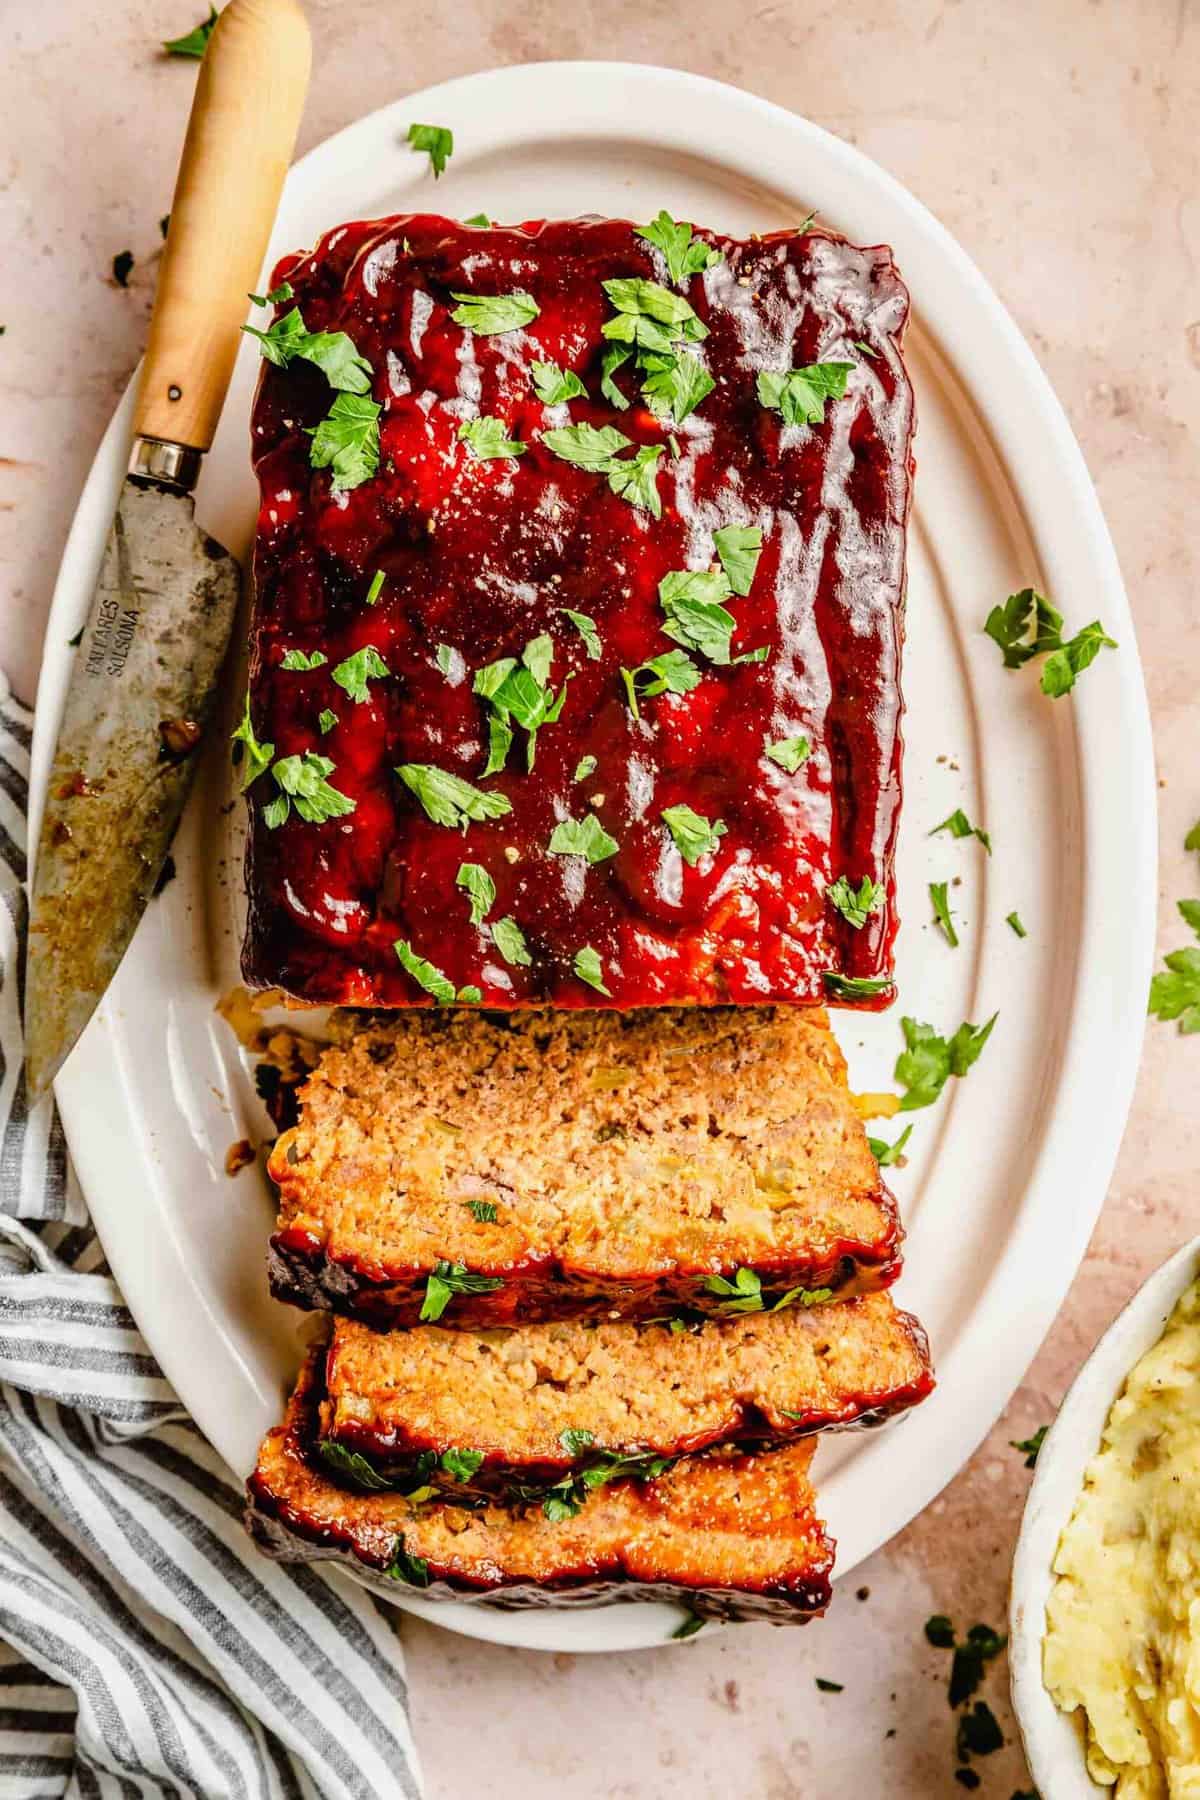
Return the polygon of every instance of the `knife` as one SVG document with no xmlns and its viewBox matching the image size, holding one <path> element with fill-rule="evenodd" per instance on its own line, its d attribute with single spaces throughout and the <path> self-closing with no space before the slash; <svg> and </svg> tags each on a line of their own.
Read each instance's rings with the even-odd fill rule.
<svg viewBox="0 0 1200 1800">
<path fill-rule="evenodd" d="M 259 277 L 302 111 L 310 64 L 309 32 L 296 0 L 231 0 L 218 17 L 202 61 L 177 179 L 137 399 L 131 458 L 74 663 L 51 770 L 35 863 L 25 987 L 26 1083 L 31 1099 L 46 1092 L 114 976 L 159 877 L 193 778 L 238 603 L 241 574 L 233 557 L 195 524 L 191 495 L 223 407 L 251 289 Z"/>
</svg>

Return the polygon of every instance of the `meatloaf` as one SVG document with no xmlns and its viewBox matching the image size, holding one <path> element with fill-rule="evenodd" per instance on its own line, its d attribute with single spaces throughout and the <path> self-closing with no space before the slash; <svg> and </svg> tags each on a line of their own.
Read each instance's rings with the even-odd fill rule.
<svg viewBox="0 0 1200 1800">
<path fill-rule="evenodd" d="M 773 1305 L 798 1289 L 825 1295 L 884 1285 L 898 1273 L 899 1223 L 846 1086 L 844 1060 L 819 1009 L 695 1009 L 496 1014 L 441 1009 L 363 1021 L 346 1042 L 327 1051 L 301 1091 L 300 1123 L 277 1139 L 268 1167 L 280 1190 L 280 1216 L 272 1244 L 272 1287 L 279 1298 L 358 1317 L 378 1327 L 437 1321 L 455 1327 L 570 1317 L 650 1318 L 683 1306 L 719 1316 Z"/>
<path fill-rule="evenodd" d="M 741 240 L 658 219 L 653 227 L 595 219 L 490 227 L 421 214 L 343 225 L 277 267 L 278 311 L 259 320 L 265 357 L 251 435 L 260 489 L 249 705 L 240 738 L 250 814 L 245 978 L 310 1002 L 400 1007 L 456 1000 L 499 1007 L 792 1002 L 879 1006 L 891 998 L 894 846 L 900 794 L 900 647 L 913 400 L 899 352 L 908 299 L 887 248 L 860 249 L 814 226 Z"/>
<path fill-rule="evenodd" d="M 880 1422 L 924 1398 L 933 1386 L 926 1341 L 918 1323 L 882 1292 L 840 1304 L 750 1313 L 677 1330 L 666 1323 L 556 1323 L 474 1332 L 429 1326 L 383 1335 L 350 1321 L 337 1321 L 326 1358 L 327 1396 L 320 1409 L 320 1453 L 338 1478 L 367 1488 L 428 1486 L 458 1498 L 548 1499 L 552 1510 L 575 1506 L 612 1479 L 651 1477 L 682 1456 L 722 1444 L 765 1449 L 824 1428 Z"/>
<path fill-rule="evenodd" d="M 265 1551 L 288 1560 L 340 1559 L 392 1598 L 399 1582 L 435 1598 L 490 1599 L 507 1607 L 589 1604 L 608 1599 L 680 1598 L 702 1617 L 802 1622 L 828 1605 L 834 1547 L 817 1517 L 809 1473 L 811 1440 L 757 1457 L 734 1451 L 685 1459 L 655 1480 L 616 1482 L 599 1490 L 578 1513 L 552 1520 L 542 1509 L 415 1503 L 396 1492 L 351 1492 L 338 1485 L 312 1456 L 322 1389 L 322 1351 L 313 1351 L 282 1425 L 267 1434 L 248 1485 L 247 1525 Z"/>
</svg>

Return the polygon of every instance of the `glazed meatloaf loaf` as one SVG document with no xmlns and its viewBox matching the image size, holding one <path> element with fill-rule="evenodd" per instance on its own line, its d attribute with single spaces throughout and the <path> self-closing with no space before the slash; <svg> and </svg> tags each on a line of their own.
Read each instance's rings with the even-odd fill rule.
<svg viewBox="0 0 1200 1800">
<path fill-rule="evenodd" d="M 664 1324 L 563 1322 L 475 1332 L 428 1326 L 384 1335 L 352 1322 L 338 1320 L 328 1350 L 318 1449 L 335 1476 L 352 1485 L 410 1490 L 426 1485 L 454 1497 L 489 1495 L 505 1500 L 549 1500 L 552 1510 L 569 1508 L 612 1479 L 652 1477 L 683 1456 L 724 1443 L 765 1449 L 824 1428 L 879 1422 L 922 1400 L 933 1387 L 925 1336 L 917 1322 L 880 1293 L 847 1302 L 731 1316 L 678 1330 Z"/>
<path fill-rule="evenodd" d="M 682 1306 L 725 1317 L 733 1304 L 770 1307 L 795 1290 L 844 1293 L 886 1284 L 898 1272 L 899 1224 L 846 1086 L 844 1060 L 819 1009 L 698 1009 L 487 1014 L 446 1009 L 365 1021 L 346 1043 L 327 1051 L 301 1091 L 300 1123 L 277 1139 L 268 1167 L 280 1190 L 280 1216 L 272 1244 L 272 1286 L 278 1298 L 358 1316 L 377 1327 L 432 1322 L 461 1327 L 576 1316 L 646 1319 Z"/>
<path fill-rule="evenodd" d="M 598 1488 L 573 1516 L 550 1518 L 541 1507 L 468 1509 L 448 1503 L 412 1502 L 396 1492 L 352 1492 L 339 1485 L 313 1455 L 321 1397 L 323 1352 L 313 1351 L 282 1425 L 266 1436 L 249 1486 L 248 1526 L 267 1552 L 291 1560 L 341 1559 L 393 1598 L 400 1582 L 438 1598 L 489 1598 L 508 1607 L 586 1604 L 606 1599 L 678 1598 L 703 1617 L 799 1622 L 824 1609 L 829 1599 L 833 1546 L 817 1517 L 809 1473 L 811 1440 L 757 1457 L 735 1451 L 682 1460 L 655 1480 L 617 1482 Z"/>
<path fill-rule="evenodd" d="M 251 816 L 245 978 L 307 1001 L 394 1008 L 455 999 L 498 1007 L 795 1002 L 882 1005 L 891 996 L 894 844 L 900 792 L 899 671 L 912 400 L 899 349 L 908 300 L 888 249 L 861 249 L 812 226 L 743 241 L 674 224 L 584 220 L 489 228 L 414 214 L 342 227 L 280 265 L 277 315 L 260 319 L 265 360 L 252 424 L 259 489 L 250 698 L 240 741 Z"/>
</svg>

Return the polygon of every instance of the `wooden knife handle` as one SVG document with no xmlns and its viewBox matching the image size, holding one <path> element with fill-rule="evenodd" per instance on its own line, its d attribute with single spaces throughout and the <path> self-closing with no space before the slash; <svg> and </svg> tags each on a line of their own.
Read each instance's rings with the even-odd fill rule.
<svg viewBox="0 0 1200 1800">
<path fill-rule="evenodd" d="M 135 417 L 135 433 L 206 450 L 211 443 L 226 394 L 247 310 L 247 293 L 257 284 L 293 147 L 307 87 L 311 56 L 308 26 L 295 0 L 228 0 L 213 31 L 201 65 L 176 184 L 152 316 Z"/>
</svg>

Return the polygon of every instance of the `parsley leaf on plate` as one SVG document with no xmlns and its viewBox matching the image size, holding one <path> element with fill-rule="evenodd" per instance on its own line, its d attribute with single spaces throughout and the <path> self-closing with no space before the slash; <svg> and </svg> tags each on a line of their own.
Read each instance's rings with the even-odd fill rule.
<svg viewBox="0 0 1200 1800">
<path fill-rule="evenodd" d="M 134 266 L 134 257 L 132 252 L 127 249 L 113 256 L 111 268 L 114 281 L 122 288 L 127 288 L 130 274 Z"/>
<path fill-rule="evenodd" d="M 286 280 L 265 295 L 260 295 L 252 293 L 247 296 L 254 304 L 260 306 L 278 305 L 294 297 L 294 291 L 290 283 Z M 167 233 L 163 231 L 164 238 Z"/>
<path fill-rule="evenodd" d="M 1191 829 L 1185 837 L 1183 847 L 1189 851 L 1200 851 L 1200 820 Z"/>
<path fill-rule="evenodd" d="M 511 812 L 511 803 L 504 794 L 483 791 L 457 775 L 428 764 L 405 764 L 397 767 L 395 772 L 419 801 L 430 819 L 435 823 L 451 827 L 498 818 Z"/>
<path fill-rule="evenodd" d="M 639 717 L 638 698 L 653 698 L 663 693 L 686 694 L 698 686 L 703 677 L 702 672 L 683 650 L 671 650 L 632 669 L 622 667 L 620 671 L 625 686 L 629 704 L 635 717 Z M 638 681 L 645 683 L 639 690 Z"/>
<path fill-rule="evenodd" d="M 808 759 L 812 749 L 807 737 L 801 734 L 788 738 L 764 743 L 764 754 L 788 773 L 795 773 Z"/>
<path fill-rule="evenodd" d="M 951 947 L 959 947 L 959 941 L 948 899 L 948 882 L 943 882 L 929 883 L 929 893 L 936 920 L 944 933 Z"/>
<path fill-rule="evenodd" d="M 567 608 L 561 608 L 564 614 L 576 628 L 583 639 L 589 660 L 599 660 L 601 656 L 601 642 L 595 621 L 590 615 Z"/>
<path fill-rule="evenodd" d="M 671 1636 L 673 1641 L 683 1641 L 699 1633 L 708 1621 L 691 1611 L 680 1625 L 672 1632 Z"/>
<path fill-rule="evenodd" d="M 1062 637 L 1063 616 L 1048 599 L 1031 587 L 1013 594 L 990 611 L 983 630 L 1001 648 L 1005 668 L 1018 669 L 1038 655 L 1047 655 L 1041 676 L 1042 691 L 1055 699 L 1073 690 L 1077 676 L 1091 664 L 1103 647 L 1117 647 L 1097 619 L 1066 640 Z"/>
<path fill-rule="evenodd" d="M 275 747 L 273 743 L 259 741 L 255 734 L 250 715 L 250 696 L 247 690 L 242 720 L 231 735 L 231 742 L 242 747 L 241 755 L 242 765 L 239 790 L 244 792 L 270 766 Z"/>
<path fill-rule="evenodd" d="M 481 996 L 479 988 L 463 988 L 457 991 L 448 977 L 431 962 L 417 954 L 406 940 L 397 939 L 393 946 L 398 959 L 405 970 L 438 1004 L 452 1004 L 456 1001 L 477 1004 Z"/>
<path fill-rule="evenodd" d="M 555 827 L 548 844 L 549 853 L 559 855 L 583 855 L 591 866 L 618 853 L 619 845 L 605 830 L 594 813 L 589 813 L 581 820 L 565 819 Z"/>
<path fill-rule="evenodd" d="M 1013 911 L 1006 915 L 1006 922 L 1018 938 L 1026 938 L 1028 933 L 1017 912 Z"/>
<path fill-rule="evenodd" d="M 904 1149 L 914 1128 L 910 1123 L 892 1144 L 880 1139 L 868 1136 L 868 1145 L 879 1167 L 897 1166 L 902 1162 Z"/>
<path fill-rule="evenodd" d="M 820 1677 L 815 1677 L 815 1685 L 820 1692 L 839 1693 L 844 1691 L 844 1684 Z"/>
<path fill-rule="evenodd" d="M 310 463 L 313 468 L 332 467 L 332 487 L 336 492 L 354 488 L 375 474 L 380 454 L 379 416 L 382 407 L 368 397 L 348 392 L 339 392 L 330 412 L 311 433 Z"/>
<path fill-rule="evenodd" d="M 1049 1430 L 1049 1425 L 1041 1425 L 1027 1440 L 1010 1440 L 1011 1447 L 1024 1454 L 1026 1468 L 1031 1469 L 1035 1467 L 1044 1440 Z"/>
<path fill-rule="evenodd" d="M 552 362 L 536 361 L 529 366 L 533 385 L 539 399 L 546 405 L 556 405 L 587 395 L 586 387 L 578 375 L 572 370 L 565 370 Z"/>
<path fill-rule="evenodd" d="M 890 977 L 864 977 L 846 976 L 836 971 L 825 970 L 823 976 L 826 992 L 831 998 L 853 999 L 874 997 L 889 991 L 895 985 Z"/>
<path fill-rule="evenodd" d="M 760 371 L 757 378 L 757 391 L 760 404 L 765 408 L 778 411 L 786 424 L 820 424 L 824 418 L 826 401 L 844 396 L 847 376 L 856 366 L 850 363 L 824 362 L 786 371 Z"/>
<path fill-rule="evenodd" d="M 496 921 L 491 928 L 492 939 L 504 960 L 511 965 L 530 966 L 532 961 L 523 932 L 512 917 L 505 917 Z"/>
<path fill-rule="evenodd" d="M 638 235 L 660 251 L 666 262 L 670 281 L 680 286 L 693 276 L 704 271 L 709 266 L 722 260 L 722 253 L 702 240 L 694 238 L 692 225 L 687 222 L 676 222 L 664 208 L 650 224 L 639 230 Z"/>
<path fill-rule="evenodd" d="M 286 368 L 297 358 L 310 362 L 324 373 L 331 387 L 341 392 L 365 395 L 370 390 L 373 372 L 370 364 L 358 351 L 352 339 L 344 331 L 308 333 L 299 307 L 294 307 L 264 331 L 249 325 L 242 325 L 242 332 L 259 340 L 263 357 L 279 368 Z"/>
<path fill-rule="evenodd" d="M 760 527 L 733 524 L 714 530 L 714 542 L 718 557 L 732 593 L 739 596 L 747 596 L 750 592 L 762 547 L 762 533 Z"/>
<path fill-rule="evenodd" d="M 453 151 L 453 135 L 450 129 L 434 125 L 414 123 L 408 127 L 407 142 L 415 152 L 426 152 L 429 156 L 435 179 L 441 176 Z"/>
<path fill-rule="evenodd" d="M 1200 1032 L 1200 947 L 1189 947 L 1164 955 L 1165 972 L 1157 973 L 1152 977 L 1148 1010 L 1150 1014 L 1164 1021 L 1178 1020 L 1179 1033 L 1189 1035 Z M 1182 900 L 1177 903 L 1178 911 L 1200 939 L 1200 900 Z"/>
<path fill-rule="evenodd" d="M 475 1274 L 461 1264 L 438 1260 L 427 1280 L 425 1295 L 419 1317 L 422 1322 L 434 1322 L 442 1316 L 450 1300 L 455 1294 L 472 1295 L 493 1291 L 503 1286 L 503 1279 Z"/>
<path fill-rule="evenodd" d="M 484 460 L 496 458 L 515 458 L 524 453 L 527 448 L 525 444 L 508 437 L 506 427 L 500 419 L 492 416 L 481 416 L 460 424 L 457 435 L 458 439 L 466 442 L 468 448 L 477 459 Z"/>
<path fill-rule="evenodd" d="M 972 825 L 962 808 L 957 808 L 944 820 L 930 831 L 929 835 L 936 835 L 947 830 L 955 840 L 959 840 L 973 836 L 980 842 L 988 854 L 992 853 L 990 835 L 981 828 Z"/>
<path fill-rule="evenodd" d="M 682 804 L 663 809 L 662 817 L 679 852 L 689 866 L 695 867 L 703 857 L 716 851 L 720 837 L 726 834 L 727 826 L 723 820 L 711 821 L 688 806 Z"/>
<path fill-rule="evenodd" d="M 390 673 L 387 665 L 377 649 L 372 646 L 365 646 L 346 658 L 331 671 L 332 680 L 344 690 L 352 702 L 359 705 L 369 699 L 368 680 L 386 678 Z"/>
<path fill-rule="evenodd" d="M 1084 627 L 1048 657 L 1041 674 L 1041 690 L 1051 698 L 1061 697 L 1073 689 L 1077 676 L 1093 662 L 1103 647 L 1118 648 L 1117 642 L 1107 635 L 1099 621 L 1095 620 Z"/>
<path fill-rule="evenodd" d="M 490 228 L 492 222 L 486 213 L 479 213 L 464 220 L 463 223 L 468 226 Z"/>
<path fill-rule="evenodd" d="M 604 984 L 602 964 L 598 952 L 591 946 L 584 946 L 575 953 L 573 968 L 577 977 L 604 995 L 610 996 L 610 989 Z"/>
<path fill-rule="evenodd" d="M 900 1111 L 910 1111 L 930 1105 L 939 1097 L 950 1076 L 964 1077 L 977 1060 L 994 1027 L 998 1013 L 979 1028 L 965 1021 L 950 1039 L 945 1039 L 931 1026 L 909 1017 L 902 1018 L 901 1023 L 906 1046 L 895 1064 L 895 1077 L 907 1090 L 900 1103 Z"/>
<path fill-rule="evenodd" d="M 285 652 L 280 664 L 281 670 L 308 672 L 318 669 L 327 663 L 329 657 L 321 651 L 307 652 L 300 649 L 290 649 Z"/>
<path fill-rule="evenodd" d="M 163 41 L 163 48 L 166 54 L 202 60 L 218 17 L 217 9 L 210 5 L 210 12 L 208 18 L 202 21 L 188 33 L 176 39 Z"/>
<path fill-rule="evenodd" d="M 335 764 L 329 759 L 311 750 L 280 759 L 273 764 L 271 773 L 281 792 L 264 811 L 264 819 L 270 829 L 283 823 L 293 806 L 299 817 L 307 823 L 320 823 L 352 813 L 356 807 L 356 801 L 342 793 L 328 782 L 327 777 L 335 772 Z"/>
<path fill-rule="evenodd" d="M 470 923 L 476 927 L 483 922 L 496 898 L 496 888 L 493 879 L 484 867 L 478 863 L 462 862 L 459 867 L 455 879 L 456 885 L 466 891 L 470 904 Z"/>
<path fill-rule="evenodd" d="M 871 913 L 877 910 L 883 899 L 883 889 L 875 884 L 869 876 L 864 876 L 857 891 L 846 876 L 842 875 L 826 888 L 826 898 L 849 924 L 856 929 L 864 927 Z"/>
<path fill-rule="evenodd" d="M 459 292 L 452 292 L 452 298 L 459 303 L 451 314 L 454 321 L 478 335 L 498 335 L 522 328 L 538 317 L 541 309 L 528 293 L 518 290 L 510 294 L 490 296 Z"/>
</svg>

